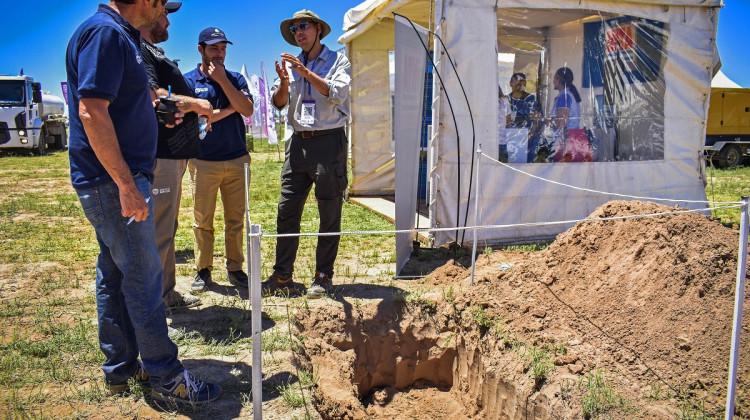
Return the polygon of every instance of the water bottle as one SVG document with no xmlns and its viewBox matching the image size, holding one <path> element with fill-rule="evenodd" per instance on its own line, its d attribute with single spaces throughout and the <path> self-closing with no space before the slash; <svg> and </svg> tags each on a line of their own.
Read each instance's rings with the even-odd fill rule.
<svg viewBox="0 0 750 420">
<path fill-rule="evenodd" d="M 206 116 L 201 115 L 200 117 L 199 115 L 199 139 L 202 140 L 205 138 L 207 131 L 207 121 L 208 121 Z"/>
</svg>

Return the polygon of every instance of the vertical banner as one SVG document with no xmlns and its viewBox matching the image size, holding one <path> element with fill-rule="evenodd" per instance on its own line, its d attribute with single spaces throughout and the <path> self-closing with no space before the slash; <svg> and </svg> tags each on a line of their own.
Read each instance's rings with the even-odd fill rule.
<svg viewBox="0 0 750 420">
<path fill-rule="evenodd" d="M 267 110 L 267 106 L 265 86 L 265 81 L 263 76 L 261 75 L 258 82 L 260 107 L 260 129 L 261 135 L 266 137 L 268 136 L 267 129 L 265 123 Z"/>
<path fill-rule="evenodd" d="M 255 90 L 251 80 L 247 73 L 245 64 L 243 63 L 240 73 L 243 77 L 248 86 L 250 93 L 253 97 L 254 101 L 257 101 L 258 97 L 257 89 Z M 245 117 L 244 120 L 246 126 L 252 126 L 252 117 Z"/>
<path fill-rule="evenodd" d="M 66 105 L 68 104 L 68 89 L 67 82 L 61 82 L 61 86 L 64 99 L 65 99 Z"/>
<path fill-rule="evenodd" d="M 263 113 L 261 117 L 261 124 L 263 127 L 263 133 L 267 136 L 269 144 L 273 145 L 278 143 L 273 107 L 271 105 L 270 91 L 267 87 L 268 78 L 267 79 L 263 61 L 261 61 L 261 86 L 260 88 L 263 93 L 262 105 Z"/>
<path fill-rule="evenodd" d="M 427 58 L 427 30 L 417 25 L 412 26 L 410 22 L 399 16 L 395 16 L 395 73 L 394 116 L 393 125 L 395 145 L 395 195 L 396 205 L 395 224 L 397 230 L 414 229 L 416 218 L 416 204 L 418 188 L 419 149 L 425 73 L 425 65 Z M 400 274 L 412 250 L 412 242 L 415 238 L 415 233 L 396 233 L 396 274 Z"/>
<path fill-rule="evenodd" d="M 260 82 L 258 75 L 252 74 L 250 77 L 250 81 L 249 85 L 254 98 L 254 111 L 253 115 L 251 119 L 251 125 L 255 130 L 260 130 L 261 124 L 261 113 L 260 108 L 261 104 L 260 95 L 260 90 L 259 86 Z"/>
</svg>

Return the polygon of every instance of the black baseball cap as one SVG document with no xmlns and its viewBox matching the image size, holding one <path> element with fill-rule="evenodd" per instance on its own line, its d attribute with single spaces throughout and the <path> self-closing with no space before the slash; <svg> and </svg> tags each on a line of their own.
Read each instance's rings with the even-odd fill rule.
<svg viewBox="0 0 750 420">
<path fill-rule="evenodd" d="M 205 29 L 200 33 L 199 38 L 199 44 L 204 43 L 208 45 L 212 45 L 221 42 L 226 42 L 232 44 L 226 37 L 224 32 L 218 28 L 214 27 L 210 27 Z"/>
<path fill-rule="evenodd" d="M 173 13 L 178 11 L 182 5 L 182 1 L 168 1 L 165 5 L 165 10 L 169 13 Z"/>
</svg>

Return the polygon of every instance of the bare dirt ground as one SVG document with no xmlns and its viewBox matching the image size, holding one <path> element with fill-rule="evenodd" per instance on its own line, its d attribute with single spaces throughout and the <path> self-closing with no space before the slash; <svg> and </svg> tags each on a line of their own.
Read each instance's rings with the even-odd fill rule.
<svg viewBox="0 0 750 420">
<path fill-rule="evenodd" d="M 333 296 L 319 300 L 264 298 L 263 414 L 266 419 L 318 418 L 329 419 L 514 419 L 645 418 L 682 419 L 722 417 L 725 400 L 739 233 L 697 213 L 580 224 L 562 234 L 542 252 L 497 251 L 480 255 L 472 287 L 468 259 L 428 261 L 416 257 L 413 264 L 436 267 L 427 278 L 380 283 L 337 276 Z M 129 396 L 68 402 L 55 400 L 56 393 L 79 395 L 101 386 L 101 373 L 96 363 L 85 364 L 84 380 L 64 390 L 39 389 L 44 415 L 65 418 L 166 418 L 227 419 L 252 417 L 251 388 L 251 343 L 235 337 L 250 337 L 250 313 L 246 293 L 229 284 L 217 269 L 212 290 L 201 294 L 203 306 L 170 314 L 169 323 L 176 331 L 182 362 L 201 377 L 221 383 L 226 393 L 212 406 L 182 408 L 157 404 L 139 393 Z M 749 418 L 750 353 L 749 322 L 744 319 L 736 418 Z M 34 294 L 38 281 L 15 273 L 24 271 L 14 264 L 0 265 L 0 298 Z M 599 208 L 590 217 L 601 217 L 662 212 L 670 208 L 650 203 L 613 201 Z M 302 373 L 311 371 L 317 385 L 303 390 L 307 406 L 293 406 L 282 397 L 280 387 L 299 385 Z M 85 280 L 77 287 L 53 292 L 93 296 L 93 283 Z M 183 260 L 177 288 L 185 293 L 191 280 Z M 273 348 L 272 342 L 287 337 L 295 344 Z"/>
<path fill-rule="evenodd" d="M 380 419 L 581 418 L 722 418 L 725 404 L 739 233 L 702 214 L 686 214 L 581 223 L 560 235 L 546 250 L 537 253 L 497 252 L 482 255 L 477 261 L 475 285 L 469 286 L 469 269 L 451 260 L 423 280 L 394 283 L 397 290 L 378 299 L 351 299 L 351 290 L 339 287 L 333 299 L 298 311 L 296 327 L 301 346 L 294 359 L 301 368 L 313 371 L 319 380 L 311 399 L 322 418 Z M 750 380 L 750 343 L 747 338 L 749 321 L 744 317 L 736 415 L 741 419 L 750 415 L 747 390 Z M 651 203 L 612 201 L 594 211 L 592 218 L 666 212 L 671 208 Z"/>
</svg>

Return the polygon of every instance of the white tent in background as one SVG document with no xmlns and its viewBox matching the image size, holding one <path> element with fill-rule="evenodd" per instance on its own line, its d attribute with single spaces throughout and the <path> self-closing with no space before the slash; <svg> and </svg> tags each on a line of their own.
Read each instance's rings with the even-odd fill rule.
<svg viewBox="0 0 750 420">
<path fill-rule="evenodd" d="M 582 219 L 602 203 L 619 197 L 598 194 L 589 190 L 680 200 L 704 200 L 705 164 L 702 157 L 711 78 L 719 63 L 715 42 L 718 11 L 722 0 L 462 0 L 369 0 L 350 10 L 343 19 L 346 32 L 338 41 L 346 46 L 352 68 L 350 137 L 353 174 L 350 195 L 392 195 L 396 181 L 391 143 L 391 93 L 389 87 L 389 51 L 394 51 L 394 11 L 435 32 L 443 39 L 446 48 L 436 39 L 429 45 L 445 86 L 433 77 L 432 132 L 428 134 L 429 216 L 432 227 L 549 222 Z M 553 88 L 553 73 L 562 66 L 570 67 L 581 98 L 581 125 L 587 127 L 596 146 L 594 162 L 513 163 L 509 166 L 529 174 L 581 187 L 575 190 L 548 183 L 487 160 L 482 160 L 479 220 L 474 220 L 474 186 L 469 184 L 474 171 L 470 164 L 479 143 L 487 154 L 497 157 L 497 114 L 498 76 L 487 69 L 498 69 L 498 54 L 514 54 L 513 70 L 526 72 L 529 89 L 539 95 L 545 115 L 549 114 L 557 92 Z M 540 225 L 479 231 L 479 243 L 526 242 L 552 238 L 572 224 Z M 472 139 L 472 119 L 447 54 L 453 59 L 470 104 L 475 135 Z M 435 233 L 436 245 L 463 239 L 452 231 Z M 701 202 L 680 201 L 680 207 L 705 207 Z M 470 243 L 472 234 L 466 234 L 464 243 Z"/>
<path fill-rule="evenodd" d="M 742 88 L 741 86 L 730 79 L 729 79 L 720 69 L 713 78 L 711 82 L 711 88 Z"/>
</svg>

